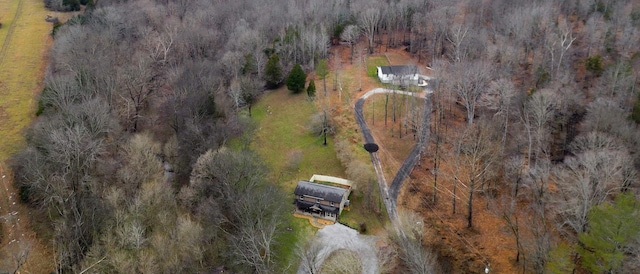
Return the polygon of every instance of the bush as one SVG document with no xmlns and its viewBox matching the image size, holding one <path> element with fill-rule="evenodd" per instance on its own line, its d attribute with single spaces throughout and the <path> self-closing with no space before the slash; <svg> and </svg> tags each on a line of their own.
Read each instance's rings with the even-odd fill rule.
<svg viewBox="0 0 640 274">
<path fill-rule="evenodd" d="M 316 90 L 315 83 L 313 79 L 311 79 L 307 89 L 307 94 L 309 97 L 309 98 L 313 99 L 315 98 Z"/>
<path fill-rule="evenodd" d="M 592 73 L 597 77 L 601 75 L 604 70 L 602 63 L 602 59 L 600 55 L 596 55 L 587 58 L 585 66 L 586 66 L 586 70 Z"/>
<path fill-rule="evenodd" d="M 311 133 L 317 136 L 321 136 L 324 132 L 323 129 L 326 129 L 326 133 L 329 135 L 335 134 L 335 127 L 330 117 L 326 117 L 326 128 L 324 128 L 325 124 L 325 113 L 321 111 L 316 113 L 312 116 L 307 128 Z"/>
</svg>

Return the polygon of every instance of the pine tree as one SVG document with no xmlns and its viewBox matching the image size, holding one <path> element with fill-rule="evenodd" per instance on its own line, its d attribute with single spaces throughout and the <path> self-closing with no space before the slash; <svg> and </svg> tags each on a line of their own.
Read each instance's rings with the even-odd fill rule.
<svg viewBox="0 0 640 274">
<path fill-rule="evenodd" d="M 302 92 L 304 90 L 306 79 L 306 74 L 303 70 L 299 64 L 295 64 L 293 68 L 291 70 L 286 80 L 286 82 L 287 88 L 295 94 Z"/>
<path fill-rule="evenodd" d="M 581 258 L 582 267 L 592 273 L 614 273 L 618 270 L 623 269 L 623 262 L 626 256 L 625 253 L 628 249 L 634 240 L 640 236 L 640 204 L 633 195 L 632 193 L 627 193 L 617 196 L 613 204 L 606 203 L 593 208 L 589 213 L 588 217 L 589 221 L 589 231 L 584 233 L 580 233 L 578 238 L 581 244 L 577 250 Z"/>
<path fill-rule="evenodd" d="M 265 78 L 267 88 L 272 89 L 277 88 L 281 84 L 283 75 L 282 68 L 278 55 L 274 53 L 269 58 L 265 67 L 264 80 Z"/>
<path fill-rule="evenodd" d="M 307 93 L 310 99 L 311 97 L 311 99 L 315 98 L 316 90 L 315 84 L 313 79 L 311 79 L 307 88 Z"/>
</svg>

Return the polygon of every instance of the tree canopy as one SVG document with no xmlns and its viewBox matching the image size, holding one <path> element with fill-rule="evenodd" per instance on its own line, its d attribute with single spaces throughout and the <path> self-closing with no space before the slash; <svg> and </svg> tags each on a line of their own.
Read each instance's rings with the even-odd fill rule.
<svg viewBox="0 0 640 274">
<path fill-rule="evenodd" d="M 625 258 L 625 254 L 631 251 L 631 244 L 635 241 L 639 241 L 640 231 L 640 204 L 632 193 L 626 193 L 618 196 L 613 203 L 606 203 L 593 208 L 589 213 L 589 231 L 579 234 L 579 244 L 578 252 L 582 259 L 582 267 L 588 270 L 592 273 L 616 273 L 617 270 L 624 269 L 623 262 Z"/>
</svg>

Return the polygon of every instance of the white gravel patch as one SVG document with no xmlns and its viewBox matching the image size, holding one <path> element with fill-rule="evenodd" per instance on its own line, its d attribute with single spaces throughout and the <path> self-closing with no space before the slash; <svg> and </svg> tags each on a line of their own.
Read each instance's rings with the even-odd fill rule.
<svg viewBox="0 0 640 274">
<path fill-rule="evenodd" d="M 320 265 L 335 251 L 343 249 L 355 252 L 359 256 L 362 266 L 363 273 L 370 274 L 378 273 L 378 260 L 375 245 L 376 239 L 374 236 L 360 235 L 357 231 L 339 223 L 326 226 L 317 232 L 315 240 L 322 246 L 316 257 L 317 264 Z M 307 274 L 307 272 L 301 265 L 298 269 L 297 274 Z"/>
</svg>

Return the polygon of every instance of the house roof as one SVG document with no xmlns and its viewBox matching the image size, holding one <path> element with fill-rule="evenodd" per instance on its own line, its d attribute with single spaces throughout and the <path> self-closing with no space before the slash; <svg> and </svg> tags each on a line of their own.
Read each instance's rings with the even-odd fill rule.
<svg viewBox="0 0 640 274">
<path fill-rule="evenodd" d="M 403 75 L 409 75 L 416 74 L 417 72 L 417 67 L 415 66 L 381 66 L 380 68 L 382 73 L 384 74 Z"/>
<path fill-rule="evenodd" d="M 339 207 L 337 206 L 330 206 L 324 205 L 317 203 L 308 202 L 304 201 L 295 201 L 295 203 L 298 207 L 300 209 L 312 209 L 315 207 L 317 211 L 319 209 L 326 212 L 330 212 L 336 214 L 340 213 L 339 212 Z"/>
<path fill-rule="evenodd" d="M 326 185 L 305 181 L 299 181 L 294 191 L 294 195 L 305 196 L 311 196 L 323 199 L 331 202 L 338 203 L 342 201 L 343 197 L 347 191 L 347 189 L 339 187 L 332 186 Z"/>
</svg>

